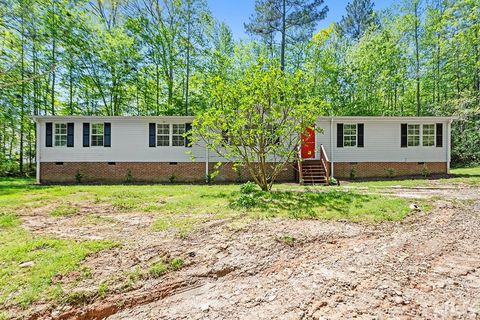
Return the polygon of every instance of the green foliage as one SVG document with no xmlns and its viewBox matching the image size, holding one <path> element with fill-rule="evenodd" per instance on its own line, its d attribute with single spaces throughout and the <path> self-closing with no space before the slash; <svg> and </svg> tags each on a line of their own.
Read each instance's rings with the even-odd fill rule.
<svg viewBox="0 0 480 320">
<path fill-rule="evenodd" d="M 243 194 L 250 194 L 256 192 L 254 191 L 258 191 L 257 185 L 255 183 L 248 181 L 250 182 L 247 182 L 240 187 L 240 192 Z"/>
<path fill-rule="evenodd" d="M 170 271 L 177 271 L 181 269 L 184 265 L 184 261 L 180 258 L 177 257 L 170 260 L 166 259 L 163 259 L 152 264 L 150 268 L 149 267 L 149 272 L 150 276 L 156 278 L 161 276 Z"/>
<path fill-rule="evenodd" d="M 430 170 L 426 164 L 424 164 L 422 168 L 422 176 L 426 178 L 430 176 L 431 175 L 431 171 Z"/>
<path fill-rule="evenodd" d="M 236 199 L 231 201 L 234 207 L 247 209 L 254 213 L 269 217 L 280 216 L 284 215 L 292 218 L 301 219 L 311 219 L 315 218 L 330 219 L 348 219 L 354 221 L 385 221 L 383 220 L 395 221 L 403 219 L 409 212 L 408 202 L 404 199 L 387 198 L 382 196 L 359 194 L 360 193 L 337 191 L 334 190 L 326 192 L 296 192 L 292 191 L 278 192 L 265 192 L 259 191 L 255 193 L 246 195 L 242 194 Z M 251 200 L 245 207 L 241 201 L 247 195 Z"/>
<path fill-rule="evenodd" d="M 20 224 L 20 221 L 16 215 L 8 213 L 0 213 L 0 230 L 5 228 L 9 228 L 14 227 Z"/>
<path fill-rule="evenodd" d="M 128 169 L 125 177 L 125 181 L 126 183 L 130 183 L 133 182 L 133 177 L 131 169 Z"/>
<path fill-rule="evenodd" d="M 356 166 L 352 166 L 350 169 L 349 174 L 350 179 L 353 180 L 355 179 L 357 175 L 357 171 Z"/>
<path fill-rule="evenodd" d="M 78 208 L 68 204 L 63 204 L 58 206 L 50 212 L 50 215 L 56 217 L 60 217 L 74 215 L 78 213 L 79 211 L 79 209 Z"/>
<path fill-rule="evenodd" d="M 394 178 L 396 174 L 396 170 L 394 168 L 390 167 L 389 167 L 385 169 L 387 172 L 387 177 L 390 178 Z"/>
<path fill-rule="evenodd" d="M 235 70 L 239 77 L 231 79 L 224 79 L 220 77 L 213 77 L 211 81 L 210 92 L 211 107 L 204 112 L 195 120 L 193 128 L 193 140 L 205 142 L 208 148 L 228 159 L 241 164 L 256 183 L 264 190 L 270 190 L 275 180 L 288 164 L 294 162 L 298 155 L 297 149 L 300 143 L 301 135 L 307 126 L 314 122 L 321 111 L 322 103 L 310 97 L 307 85 L 309 80 L 308 76 L 299 71 L 292 74 L 282 72 L 276 63 L 270 63 L 262 52 L 257 58 L 257 62 L 251 62 L 241 70 Z M 268 159 L 276 159 L 276 162 L 269 162 Z M 254 159 L 263 159 L 258 161 Z"/>
<path fill-rule="evenodd" d="M 79 171 L 81 170 L 77 170 L 75 175 L 75 179 L 77 183 L 81 183 L 83 178 L 83 174 Z"/>
<path fill-rule="evenodd" d="M 175 173 L 172 173 L 169 177 L 169 182 L 171 183 L 175 183 L 177 181 L 177 177 L 176 177 Z"/>
<path fill-rule="evenodd" d="M 25 230 L 10 223 L 10 227 L 6 229 L 0 227 L 0 263 L 2 267 L 0 271 L 0 303 L 14 303 L 26 306 L 43 296 L 52 297 L 56 296 L 57 289 L 52 281 L 53 277 L 58 274 L 65 274 L 79 268 L 83 259 L 88 255 L 114 246 L 114 242 L 106 241 L 85 241 L 63 240 L 47 237 L 34 236 Z M 26 267 L 22 263 L 28 263 Z M 24 288 L 18 291 L 20 287 Z"/>
</svg>

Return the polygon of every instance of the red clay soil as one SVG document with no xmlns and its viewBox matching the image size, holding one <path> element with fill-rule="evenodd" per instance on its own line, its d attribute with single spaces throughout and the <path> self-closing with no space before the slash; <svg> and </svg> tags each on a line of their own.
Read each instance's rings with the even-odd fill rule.
<svg viewBox="0 0 480 320">
<path fill-rule="evenodd" d="M 46 222 L 49 218 L 25 217 L 25 224 L 38 232 L 46 232 L 68 237 L 125 239 L 125 246 L 102 252 L 88 258 L 86 263 L 93 271 L 92 279 L 79 282 L 82 288 L 98 287 L 99 281 L 123 274 L 135 267 L 148 268 L 149 263 L 160 256 L 183 257 L 186 267 L 159 278 L 144 278 L 127 290 L 118 285 L 104 298 L 93 298 L 85 304 L 52 308 L 47 305 L 38 305 L 28 311 L 31 319 L 296 319 L 392 318 L 399 319 L 425 318 L 432 319 L 480 319 L 480 188 L 469 188 L 450 192 L 441 200 L 435 200 L 435 207 L 429 214 L 415 210 L 405 221 L 373 224 L 308 220 L 264 220 L 236 226 L 227 221 L 213 223 L 193 233 L 187 238 L 165 236 L 148 228 L 153 217 L 145 215 L 107 215 L 113 222 L 107 227 L 85 228 L 70 218 L 66 218 L 61 228 Z M 455 192 L 463 198 L 457 201 Z M 400 196 L 408 191 L 398 190 Z"/>
</svg>

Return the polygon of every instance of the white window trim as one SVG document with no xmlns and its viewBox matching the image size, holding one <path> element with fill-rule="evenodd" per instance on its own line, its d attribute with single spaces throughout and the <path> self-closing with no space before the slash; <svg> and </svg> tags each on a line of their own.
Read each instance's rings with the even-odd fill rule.
<svg viewBox="0 0 480 320">
<path fill-rule="evenodd" d="M 105 128 L 104 123 L 92 123 L 90 125 L 90 147 L 104 147 L 105 141 L 105 131 L 104 133 Z M 93 127 L 94 125 L 98 125 L 101 124 L 103 127 L 102 142 L 103 142 L 101 146 L 95 145 L 93 145 Z M 95 136 L 100 136 L 97 134 L 95 134 Z"/>
<path fill-rule="evenodd" d="M 167 148 L 172 146 L 172 128 L 171 124 L 163 123 L 156 123 L 155 128 L 156 132 L 155 139 L 156 147 L 161 148 Z M 164 136 L 167 134 L 158 134 L 158 129 L 159 125 L 168 125 L 169 131 L 168 135 L 169 139 L 168 138 L 169 144 L 168 146 L 162 145 L 158 145 L 158 137 L 160 136 Z"/>
<path fill-rule="evenodd" d="M 407 147 L 410 148 L 416 148 L 420 147 L 425 148 L 435 148 L 436 146 L 436 124 L 434 123 L 408 123 L 407 126 Z M 417 146 L 409 145 L 408 142 L 408 136 L 409 138 L 408 130 L 408 126 L 412 126 L 410 125 L 419 125 L 419 145 Z M 424 146 L 423 143 L 424 134 L 423 133 L 423 127 L 426 125 L 433 125 L 434 129 L 433 134 L 434 141 L 432 146 Z"/>
<path fill-rule="evenodd" d="M 53 126 L 53 147 L 58 148 L 66 148 L 68 144 L 68 124 L 63 122 L 59 123 L 54 123 Z M 66 131 L 65 135 L 66 139 L 65 145 L 61 146 L 57 146 L 56 144 L 57 136 L 56 132 L 56 128 L 54 128 L 58 125 L 65 125 L 65 129 Z"/>
<path fill-rule="evenodd" d="M 421 146 L 425 148 L 432 148 L 436 147 L 436 124 L 432 123 L 421 124 Z M 433 145 L 429 146 L 427 146 L 423 145 L 423 138 L 424 136 L 423 131 L 424 133 L 423 128 L 425 125 L 429 125 L 433 126 Z"/>
<path fill-rule="evenodd" d="M 421 147 L 422 145 L 422 128 L 423 130 L 422 124 L 416 123 L 408 123 L 407 126 L 407 147 L 410 148 L 414 148 Z M 414 125 L 418 125 L 419 127 L 419 135 L 418 133 L 419 141 L 419 145 L 409 145 L 408 140 L 409 142 L 409 136 L 411 136 L 409 133 L 409 126 L 413 126 Z"/>
<path fill-rule="evenodd" d="M 174 137 L 173 130 L 173 125 L 182 125 L 186 126 L 186 125 L 185 123 L 156 123 L 155 129 L 156 131 L 156 136 L 155 134 L 156 140 L 156 147 L 161 148 L 186 148 L 185 143 L 181 146 L 174 146 L 173 143 L 173 135 Z M 160 136 L 158 133 L 158 126 L 160 125 L 168 125 L 169 131 L 168 135 L 169 137 L 169 145 L 167 146 L 158 145 L 158 136 Z M 184 137 L 183 135 L 182 133 L 182 137 Z M 185 131 L 186 129 L 186 127 L 185 126 Z"/>
<path fill-rule="evenodd" d="M 173 126 L 174 124 L 170 124 L 170 146 L 177 148 L 183 148 L 185 147 L 185 143 L 184 134 L 186 130 L 185 124 L 183 123 L 175 123 L 176 126 L 177 125 L 183 125 L 184 127 L 184 133 L 180 135 L 181 136 L 182 136 L 184 143 L 183 141 L 183 145 L 179 146 L 174 146 L 173 143 L 173 135 L 174 137 L 173 130 Z M 175 134 L 175 136 L 179 136 L 178 134 Z"/>
<path fill-rule="evenodd" d="M 344 123 L 343 126 L 343 147 L 346 148 L 357 148 L 358 146 L 358 124 L 356 123 Z M 346 136 L 345 131 L 345 127 L 348 126 L 353 126 L 351 125 L 355 126 L 355 145 L 351 146 L 352 145 L 345 145 L 345 138 Z M 350 133 L 348 136 L 352 136 Z"/>
</svg>

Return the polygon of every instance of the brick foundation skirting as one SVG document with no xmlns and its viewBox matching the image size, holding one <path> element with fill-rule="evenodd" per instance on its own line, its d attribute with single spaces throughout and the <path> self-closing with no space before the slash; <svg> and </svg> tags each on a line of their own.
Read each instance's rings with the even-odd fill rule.
<svg viewBox="0 0 480 320">
<path fill-rule="evenodd" d="M 351 178 L 353 172 L 356 178 L 392 177 L 426 175 L 435 174 L 447 174 L 447 162 L 367 162 L 357 162 L 359 163 L 351 162 L 334 162 L 334 178 Z"/>
<path fill-rule="evenodd" d="M 49 162 L 42 162 L 40 165 L 40 183 L 73 183 L 78 182 L 77 177 L 81 176 L 81 182 L 90 183 L 123 183 L 128 182 L 151 183 L 163 183 L 172 181 L 177 182 L 188 182 L 201 183 L 205 182 L 205 163 L 199 162 L 174 163 L 162 162 L 118 162 L 109 164 L 104 162 L 65 162 L 61 163 Z M 249 175 L 245 168 L 239 168 L 235 171 L 232 163 L 225 163 L 218 169 L 219 173 L 213 180 L 217 182 L 242 182 L 250 180 Z M 294 171 L 291 166 L 287 166 L 279 175 L 277 181 L 282 182 L 290 182 L 294 181 Z M 214 171 L 215 164 L 210 162 L 209 167 L 210 174 Z"/>
<path fill-rule="evenodd" d="M 42 162 L 40 166 L 40 183 L 77 183 L 77 176 L 81 175 L 81 182 L 90 183 L 122 183 L 127 182 L 152 183 L 166 183 L 172 180 L 176 182 L 188 182 L 201 183 L 205 182 L 205 163 L 199 162 L 178 163 L 158 162 L 119 162 L 115 163 L 93 162 L 66 162 L 62 163 Z M 424 163 L 410 162 L 361 162 L 357 163 L 343 162 L 334 163 L 334 178 L 350 179 L 353 173 L 356 178 L 392 177 L 411 176 L 426 174 L 447 174 L 447 162 L 428 162 Z M 242 182 L 250 180 L 249 175 L 245 168 L 234 170 L 232 163 L 225 163 L 219 169 L 219 173 L 213 180 L 217 182 Z M 287 166 L 277 179 L 278 182 L 293 182 L 296 178 L 294 166 Z M 214 170 L 215 163 L 209 163 L 209 170 L 211 174 Z"/>
</svg>

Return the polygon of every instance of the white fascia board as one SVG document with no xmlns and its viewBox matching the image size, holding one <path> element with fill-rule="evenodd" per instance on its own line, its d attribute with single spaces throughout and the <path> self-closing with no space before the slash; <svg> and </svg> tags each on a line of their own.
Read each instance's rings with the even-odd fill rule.
<svg viewBox="0 0 480 320">
<path fill-rule="evenodd" d="M 451 116 L 449 117 L 421 116 L 423 117 L 410 116 L 404 117 L 375 116 L 340 116 L 336 117 L 319 117 L 318 120 L 329 120 L 333 119 L 334 122 L 349 122 L 347 121 L 356 122 L 362 121 L 367 122 L 417 122 L 415 121 L 421 122 L 428 121 L 439 122 L 437 121 L 443 122 L 452 121 L 458 119 L 458 117 Z"/>
<path fill-rule="evenodd" d="M 31 118 L 36 122 L 57 121 L 143 121 L 141 122 L 148 121 L 156 122 L 159 121 L 192 121 L 196 118 L 193 116 L 35 116 Z"/>
</svg>

